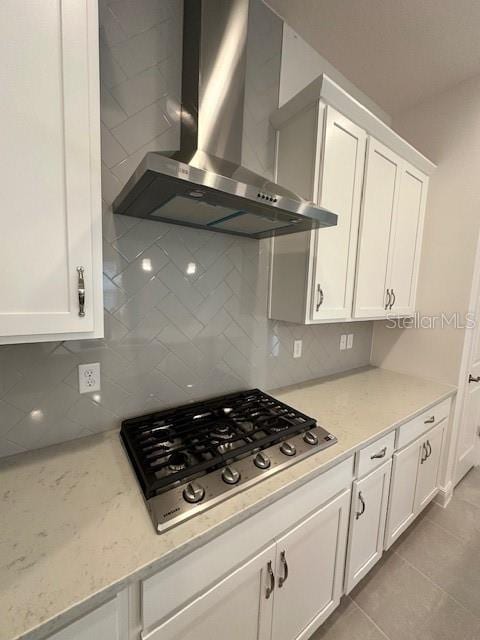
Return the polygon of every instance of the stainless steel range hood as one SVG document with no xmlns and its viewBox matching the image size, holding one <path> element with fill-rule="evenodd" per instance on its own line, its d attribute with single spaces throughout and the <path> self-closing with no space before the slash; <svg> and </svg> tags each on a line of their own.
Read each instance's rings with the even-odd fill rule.
<svg viewBox="0 0 480 640">
<path fill-rule="evenodd" d="M 172 153 L 148 153 L 114 202 L 113 209 L 116 213 L 255 238 L 263 238 L 336 225 L 338 216 L 305 200 L 241 166 L 242 149 L 249 0 L 184 0 L 181 131 L 180 136 L 180 150 Z"/>
</svg>

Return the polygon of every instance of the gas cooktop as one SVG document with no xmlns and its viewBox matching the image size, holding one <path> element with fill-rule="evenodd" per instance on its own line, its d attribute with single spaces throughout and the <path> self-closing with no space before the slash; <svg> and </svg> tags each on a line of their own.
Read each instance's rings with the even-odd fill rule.
<svg viewBox="0 0 480 640">
<path fill-rule="evenodd" d="M 159 533 L 211 507 L 221 501 L 298 461 L 335 443 L 337 439 L 321 427 L 316 425 L 316 421 L 257 389 L 255 389 L 126 420 L 121 425 L 121 437 L 140 484 L 155 527 Z"/>
</svg>

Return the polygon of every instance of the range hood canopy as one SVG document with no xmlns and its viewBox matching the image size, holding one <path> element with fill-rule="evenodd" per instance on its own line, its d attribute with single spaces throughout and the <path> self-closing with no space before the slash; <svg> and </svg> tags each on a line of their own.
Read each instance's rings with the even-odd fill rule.
<svg viewBox="0 0 480 640">
<path fill-rule="evenodd" d="M 309 202 L 247 169 L 241 165 L 242 149 L 249 0 L 184 0 L 180 150 L 176 152 L 148 153 L 114 202 L 112 210 L 116 213 L 234 234 L 258 239 L 336 225 L 336 215 Z"/>
</svg>

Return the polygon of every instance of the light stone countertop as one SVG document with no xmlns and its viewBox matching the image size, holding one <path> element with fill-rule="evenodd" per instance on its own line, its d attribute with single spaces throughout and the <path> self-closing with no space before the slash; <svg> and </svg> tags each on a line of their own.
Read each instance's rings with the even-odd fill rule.
<svg viewBox="0 0 480 640">
<path fill-rule="evenodd" d="M 454 387 L 371 367 L 270 392 L 276 397 L 313 417 L 339 439 L 337 444 L 300 462 L 161 535 L 155 533 L 135 477 L 115 431 L 11 457 L 0 462 L 0 640 L 41 638 L 103 602 L 127 584 L 162 568 L 350 455 L 356 450 L 437 402 L 455 393 Z"/>
</svg>

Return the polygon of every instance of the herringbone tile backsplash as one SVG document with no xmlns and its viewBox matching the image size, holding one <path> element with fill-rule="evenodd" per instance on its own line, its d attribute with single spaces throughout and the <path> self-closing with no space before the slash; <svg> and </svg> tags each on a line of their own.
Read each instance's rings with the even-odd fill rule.
<svg viewBox="0 0 480 640">
<path fill-rule="evenodd" d="M 106 0 L 100 1 L 102 105 L 102 157 L 103 163 L 105 340 L 0 346 L 0 455 L 8 455 L 117 427 L 124 417 L 253 386 L 269 389 L 369 364 L 372 323 L 333 324 L 307 327 L 270 321 L 266 318 L 269 243 L 113 215 L 110 204 L 146 151 L 176 149 L 179 141 L 178 116 L 180 89 L 181 4 L 178 0 Z M 271 178 L 275 143 L 268 116 L 277 104 L 282 24 L 259 0 L 253 4 L 249 41 L 243 160 L 248 167 Z M 83 362 L 101 362 L 102 392 L 80 396 L 77 386 L 77 365 Z M 339 335 L 346 332 L 355 333 L 354 349 L 339 352 Z M 303 338 L 303 358 L 292 358 L 293 339 Z"/>
</svg>

